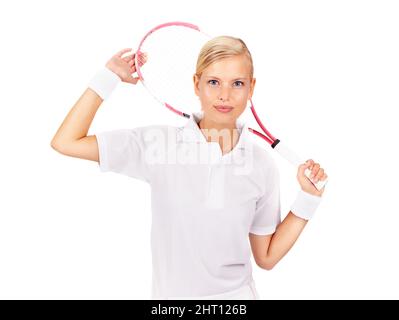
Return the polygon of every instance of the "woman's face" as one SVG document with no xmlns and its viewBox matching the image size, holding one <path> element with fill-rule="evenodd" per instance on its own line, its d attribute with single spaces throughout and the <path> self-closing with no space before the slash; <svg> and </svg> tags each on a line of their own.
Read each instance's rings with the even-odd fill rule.
<svg viewBox="0 0 399 320">
<path fill-rule="evenodd" d="M 244 54 L 222 59 L 211 64 L 204 70 L 200 78 L 196 75 L 194 75 L 195 94 L 199 97 L 204 114 L 204 118 L 213 122 L 230 126 L 234 126 L 237 118 L 244 112 L 248 101 L 252 96 L 256 79 L 250 79 L 250 72 L 251 68 L 249 60 Z"/>
</svg>

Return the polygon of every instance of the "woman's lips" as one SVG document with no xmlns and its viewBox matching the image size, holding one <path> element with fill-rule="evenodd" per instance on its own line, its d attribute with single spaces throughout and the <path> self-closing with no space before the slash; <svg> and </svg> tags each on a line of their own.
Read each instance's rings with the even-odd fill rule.
<svg viewBox="0 0 399 320">
<path fill-rule="evenodd" d="M 215 105 L 217 106 L 213 106 L 220 112 L 225 113 L 231 112 L 233 109 L 234 108 L 230 106 L 220 105 Z"/>
</svg>

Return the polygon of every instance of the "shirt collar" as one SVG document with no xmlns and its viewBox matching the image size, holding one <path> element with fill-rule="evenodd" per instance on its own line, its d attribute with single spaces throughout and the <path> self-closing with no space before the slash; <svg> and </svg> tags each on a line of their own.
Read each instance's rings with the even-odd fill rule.
<svg viewBox="0 0 399 320">
<path fill-rule="evenodd" d="M 186 124 L 183 128 L 183 133 L 182 138 L 184 142 L 208 143 L 205 137 L 201 131 L 198 124 L 201 119 L 202 119 L 204 115 L 203 111 L 192 112 L 190 118 Z M 236 127 L 239 131 L 240 135 L 237 143 L 234 147 L 233 150 L 237 149 L 244 150 L 248 137 L 248 129 L 247 125 L 243 122 L 237 119 L 236 123 Z"/>
</svg>

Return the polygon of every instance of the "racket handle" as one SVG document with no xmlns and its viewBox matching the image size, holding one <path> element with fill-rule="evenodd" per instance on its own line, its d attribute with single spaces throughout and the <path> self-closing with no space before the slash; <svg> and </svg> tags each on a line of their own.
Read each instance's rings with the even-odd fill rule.
<svg viewBox="0 0 399 320">
<path fill-rule="evenodd" d="M 273 144 L 272 143 L 272 148 L 275 150 L 284 158 L 297 168 L 302 164 L 305 163 L 296 153 L 278 139 L 277 138 Z M 327 184 L 328 179 L 321 181 L 320 180 L 315 184 L 310 178 L 311 170 L 307 169 L 305 171 L 305 175 L 319 191 L 321 189 Z"/>
</svg>

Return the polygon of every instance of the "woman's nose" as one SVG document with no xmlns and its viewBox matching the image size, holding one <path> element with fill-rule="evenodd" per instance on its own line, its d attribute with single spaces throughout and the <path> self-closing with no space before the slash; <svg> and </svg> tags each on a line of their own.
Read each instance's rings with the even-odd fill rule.
<svg viewBox="0 0 399 320">
<path fill-rule="evenodd" d="M 220 89 L 218 99 L 219 97 L 219 100 L 227 101 L 229 99 L 230 93 L 229 88 L 224 86 L 223 85 Z"/>
</svg>

